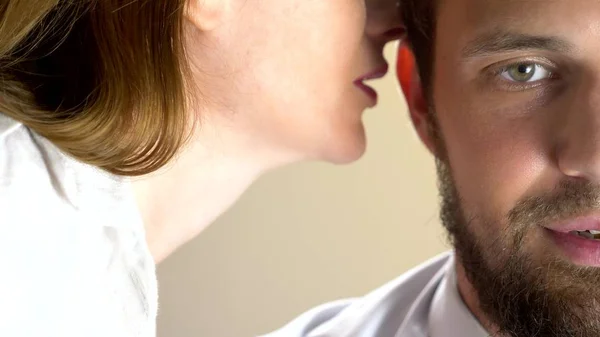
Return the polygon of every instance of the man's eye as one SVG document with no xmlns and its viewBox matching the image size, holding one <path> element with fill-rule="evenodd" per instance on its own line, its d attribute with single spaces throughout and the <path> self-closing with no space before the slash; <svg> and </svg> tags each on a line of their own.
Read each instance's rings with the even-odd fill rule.
<svg viewBox="0 0 600 337">
<path fill-rule="evenodd" d="M 553 77 L 552 76 L 552 72 L 548 70 L 542 65 L 535 63 L 519 63 L 511 65 L 505 67 L 501 70 L 500 75 L 506 80 L 511 82 L 522 83 L 530 83 L 539 81 Z"/>
</svg>

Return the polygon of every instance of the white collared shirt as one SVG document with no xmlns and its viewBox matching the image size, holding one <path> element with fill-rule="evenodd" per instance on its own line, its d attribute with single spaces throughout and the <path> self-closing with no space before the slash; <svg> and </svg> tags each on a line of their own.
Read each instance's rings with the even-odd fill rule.
<svg viewBox="0 0 600 337">
<path fill-rule="evenodd" d="M 157 290 L 154 262 L 148 250 L 142 221 L 129 184 L 126 180 L 77 161 L 63 153 L 48 141 L 20 123 L 0 114 L 0 336 L 21 337 L 154 337 L 157 306 Z"/>
<path fill-rule="evenodd" d="M 280 330 L 262 337 L 488 337 L 489 335 L 469 311 L 460 297 L 457 286 L 454 258 L 453 253 L 447 253 L 433 259 L 406 273 L 393 281 L 362 298 L 335 302 L 311 310 Z"/>
</svg>

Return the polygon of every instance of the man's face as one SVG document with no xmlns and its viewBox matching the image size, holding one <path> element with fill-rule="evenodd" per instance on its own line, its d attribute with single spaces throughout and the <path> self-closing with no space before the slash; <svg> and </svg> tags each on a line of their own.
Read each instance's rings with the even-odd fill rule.
<svg viewBox="0 0 600 337">
<path fill-rule="evenodd" d="M 506 334 L 519 337 L 536 336 L 600 336 L 600 240 L 595 240 L 589 230 L 600 232 L 600 0 L 439 0 L 432 88 L 432 113 L 439 136 L 437 144 L 444 222 L 452 235 L 457 252 L 478 295 L 481 307 L 490 320 Z"/>
</svg>

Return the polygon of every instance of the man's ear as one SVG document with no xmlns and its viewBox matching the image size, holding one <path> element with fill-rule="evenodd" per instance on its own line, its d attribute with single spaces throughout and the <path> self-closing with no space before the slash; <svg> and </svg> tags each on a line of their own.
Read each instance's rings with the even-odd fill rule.
<svg viewBox="0 0 600 337">
<path fill-rule="evenodd" d="M 231 4 L 232 0 L 188 0 L 186 6 L 185 16 L 195 27 L 201 31 L 210 31 L 214 29 L 225 21 L 226 17 L 230 12 Z"/>
<path fill-rule="evenodd" d="M 406 41 L 401 41 L 399 48 L 397 63 L 397 75 L 403 92 L 406 99 L 411 120 L 416 131 L 423 144 L 427 147 L 430 152 L 435 155 L 436 151 L 431 117 L 428 104 L 425 96 L 415 60 L 414 54 Z"/>
</svg>

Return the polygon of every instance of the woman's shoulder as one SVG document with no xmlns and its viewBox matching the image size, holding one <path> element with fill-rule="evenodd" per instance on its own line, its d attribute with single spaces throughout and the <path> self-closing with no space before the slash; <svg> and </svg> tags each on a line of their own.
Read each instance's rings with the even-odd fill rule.
<svg viewBox="0 0 600 337">
<path fill-rule="evenodd" d="M 16 121 L 1 113 L 0 114 L 0 141 L 3 141 L 4 138 L 8 137 L 12 134 L 20 132 L 23 132 L 24 127 L 21 123 Z"/>
<path fill-rule="evenodd" d="M 0 335 L 23 336 L 45 335 L 78 336 L 84 335 L 103 336 L 122 335 L 133 328 L 152 330 L 156 308 L 156 289 L 152 259 L 145 245 L 143 227 L 126 180 L 77 161 L 63 153 L 50 142 L 22 124 L 0 113 L 0 264 L 5 270 L 0 291 L 0 312 L 11 310 L 11 319 L 8 324 L 0 325 Z M 43 321 L 49 324 L 27 324 L 32 321 Z M 123 323 L 122 317 L 132 317 L 132 321 Z M 74 333 L 63 333 L 67 329 Z"/>
<path fill-rule="evenodd" d="M 66 177 L 70 174 L 65 156 L 49 142 L 38 135 L 20 122 L 0 113 L 0 185 L 1 189 L 0 200 L 9 196 L 12 200 L 20 200 L 23 195 L 36 195 L 40 197 L 57 196 L 66 197 L 68 186 Z"/>
<path fill-rule="evenodd" d="M 51 142 L 19 122 L 0 113 L 0 210 L 11 206 L 15 210 L 22 210 L 25 204 L 36 205 L 38 210 L 49 210 L 54 213 L 60 210 L 66 213 L 111 215 L 106 211 L 117 208 L 120 212 L 129 214 L 128 220 L 137 222 L 137 208 L 130 201 L 133 197 L 128 181 L 123 177 L 119 177 L 87 164 L 80 162 L 64 153 Z"/>
<path fill-rule="evenodd" d="M 48 140 L 14 119 L 0 113 L 0 225 L 10 220 L 6 218 L 11 216 L 14 223 L 28 223 L 41 225 L 53 223 L 62 228 L 68 223 L 77 224 L 84 229 L 107 227 L 118 228 L 120 232 L 131 233 L 138 237 L 143 237 L 143 224 L 130 183 L 127 178 L 112 174 L 77 160 L 66 154 Z"/>
</svg>

